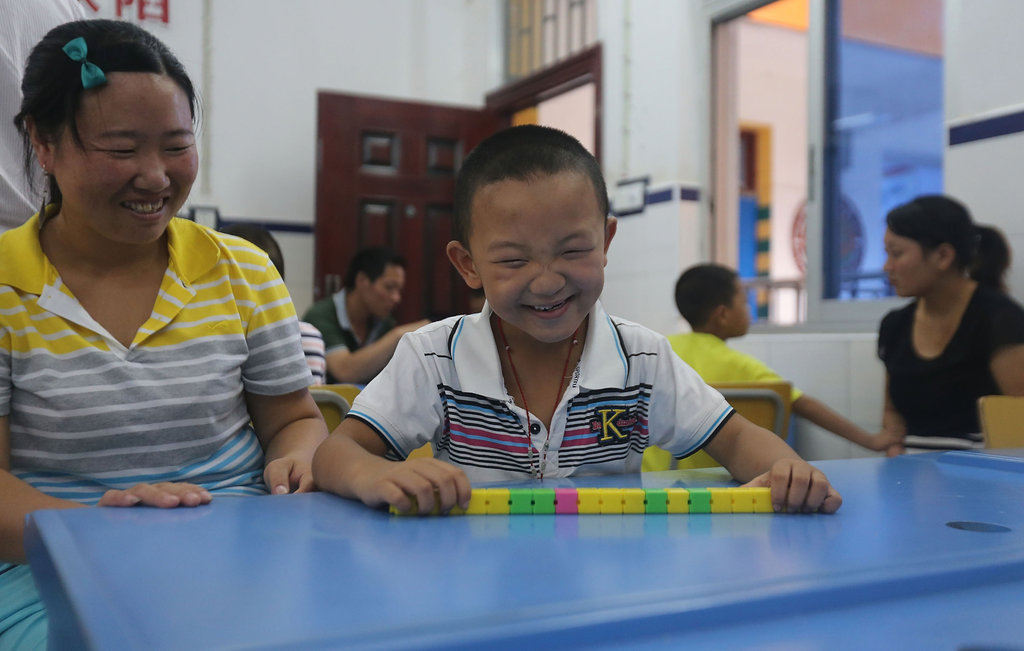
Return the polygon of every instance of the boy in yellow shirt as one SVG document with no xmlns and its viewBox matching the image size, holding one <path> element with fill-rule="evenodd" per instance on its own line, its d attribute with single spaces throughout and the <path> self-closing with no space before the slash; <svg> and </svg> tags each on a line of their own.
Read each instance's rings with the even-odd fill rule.
<svg viewBox="0 0 1024 651">
<path fill-rule="evenodd" d="M 673 350 L 709 384 L 740 382 L 775 382 L 786 381 L 774 371 L 755 357 L 733 349 L 726 344 L 727 339 L 746 335 L 750 325 L 749 308 L 737 272 L 718 264 L 701 264 L 684 271 L 677 282 L 675 290 L 676 305 L 680 313 L 689 323 L 693 332 L 668 336 Z M 884 450 L 895 441 L 884 433 L 873 435 L 814 398 L 793 387 L 791 398 L 792 411 L 797 415 L 852 442 L 874 451 Z"/>
</svg>

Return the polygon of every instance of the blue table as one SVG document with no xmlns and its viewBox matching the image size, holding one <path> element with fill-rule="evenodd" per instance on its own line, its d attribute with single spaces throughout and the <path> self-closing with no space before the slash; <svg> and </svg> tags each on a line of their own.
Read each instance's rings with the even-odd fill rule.
<svg viewBox="0 0 1024 651">
<path fill-rule="evenodd" d="M 594 647 L 748 649 L 964 648 L 1024 645 L 1024 454 L 947 453 L 818 463 L 846 499 L 837 515 L 642 515 L 397 517 L 326 494 L 255 498 L 219 498 L 207 507 L 166 511 L 146 508 L 43 511 L 31 515 L 25 539 L 33 570 L 51 615 L 51 640 L 58 649 L 228 649 Z M 543 482 L 547 486 L 695 487 L 730 484 L 719 469 Z"/>
</svg>

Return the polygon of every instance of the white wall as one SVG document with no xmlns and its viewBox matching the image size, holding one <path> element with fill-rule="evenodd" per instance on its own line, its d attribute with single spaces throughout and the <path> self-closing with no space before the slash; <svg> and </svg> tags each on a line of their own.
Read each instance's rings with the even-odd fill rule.
<svg viewBox="0 0 1024 651">
<path fill-rule="evenodd" d="M 604 47 L 603 157 L 605 174 L 611 192 L 619 180 L 649 176 L 651 191 L 673 189 L 673 200 L 649 206 L 643 213 L 623 218 L 609 253 L 604 302 L 607 310 L 666 333 L 677 331 L 679 319 L 671 291 L 680 270 L 701 260 L 706 246 L 697 202 L 680 200 L 678 186 L 700 187 L 705 167 L 699 144 L 701 106 L 708 96 L 701 74 L 702 58 L 696 54 L 697 32 L 706 28 L 698 18 L 699 4 L 672 0 L 645 0 L 641 2 L 604 1 L 599 2 L 598 31 Z"/>
<path fill-rule="evenodd" d="M 871 333 L 794 333 L 790 334 L 751 334 L 729 342 L 730 346 L 759 358 L 794 385 L 832 408 L 869 432 L 880 432 L 885 380 L 884 368 L 878 359 L 876 335 Z M 874 456 L 878 455 L 801 419 L 794 419 L 791 442 L 800 454 L 810 460 Z"/>
<path fill-rule="evenodd" d="M 988 0 L 981 2 L 966 0 L 946 0 L 945 31 L 947 57 L 945 102 L 947 127 L 986 118 L 1024 111 L 1024 69 L 1016 63 L 1024 59 L 1024 40 L 1020 39 L 1019 29 L 1024 23 L 1024 4 L 1015 0 Z M 977 221 L 996 225 L 1006 234 L 1016 258 L 1009 279 L 1010 289 L 1018 301 L 1024 301 L 1024 168 L 1024 132 L 952 146 L 946 149 L 946 187 L 948 193 L 964 201 Z"/>
</svg>

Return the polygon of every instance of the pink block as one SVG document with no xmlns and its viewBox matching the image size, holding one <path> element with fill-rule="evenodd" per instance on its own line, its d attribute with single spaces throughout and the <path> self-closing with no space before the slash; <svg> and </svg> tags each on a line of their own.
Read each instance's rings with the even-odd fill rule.
<svg viewBox="0 0 1024 651">
<path fill-rule="evenodd" d="M 570 488 L 555 488 L 555 510 L 556 514 L 574 514 L 578 513 L 578 498 L 576 489 Z"/>
</svg>

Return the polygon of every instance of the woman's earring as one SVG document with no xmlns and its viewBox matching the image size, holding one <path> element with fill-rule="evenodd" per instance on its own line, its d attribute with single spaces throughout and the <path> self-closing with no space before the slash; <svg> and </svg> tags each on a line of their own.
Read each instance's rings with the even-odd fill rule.
<svg viewBox="0 0 1024 651">
<path fill-rule="evenodd" d="M 52 179 L 44 163 L 42 167 L 44 174 L 43 184 L 42 201 L 39 213 L 39 218 L 42 223 L 46 216 L 46 207 L 50 201 L 51 195 L 51 185 Z"/>
</svg>

